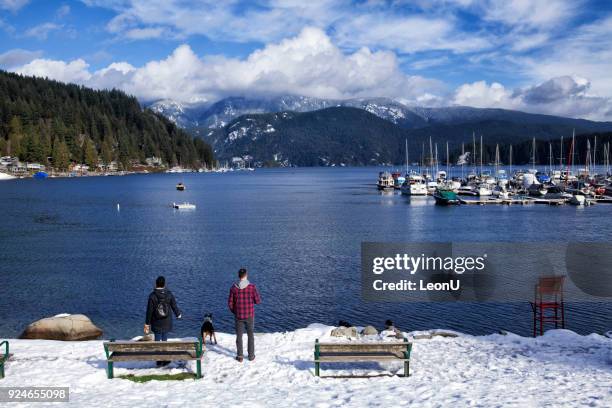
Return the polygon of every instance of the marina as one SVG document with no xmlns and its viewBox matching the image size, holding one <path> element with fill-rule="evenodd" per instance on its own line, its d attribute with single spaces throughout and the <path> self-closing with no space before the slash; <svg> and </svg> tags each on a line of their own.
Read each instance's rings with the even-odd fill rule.
<svg viewBox="0 0 612 408">
<path fill-rule="evenodd" d="M 559 164 L 554 164 L 552 143 L 548 141 L 549 151 L 548 163 L 543 166 L 536 161 L 537 139 L 532 140 L 531 159 L 527 169 L 513 168 L 513 148 L 509 146 L 508 166 L 502 166 L 500 158 L 500 146 L 496 144 L 494 163 L 485 166 L 482 135 L 478 150 L 474 134 L 472 152 L 466 152 L 464 143 L 456 163 L 451 163 L 448 143 L 446 143 L 446 157 L 445 170 L 441 170 L 438 158 L 438 145 L 429 139 L 429 156 L 425 157 L 425 145 L 421 154 L 421 162 L 411 167 L 409 163 L 408 143 L 406 140 L 406 162 L 404 174 L 396 170 L 379 171 L 377 186 L 379 190 L 401 190 L 401 195 L 407 197 L 432 195 L 437 205 L 515 205 L 540 204 L 552 206 L 566 205 L 584 206 L 612 203 L 612 172 L 610 168 L 609 142 L 603 145 L 603 154 L 597 156 L 597 138 L 593 139 L 595 148 L 591 150 L 591 140 L 587 140 L 586 154 L 582 162 L 578 164 L 575 151 L 575 134 L 572 138 L 566 162 L 563 155 L 563 138 L 561 138 Z"/>
</svg>

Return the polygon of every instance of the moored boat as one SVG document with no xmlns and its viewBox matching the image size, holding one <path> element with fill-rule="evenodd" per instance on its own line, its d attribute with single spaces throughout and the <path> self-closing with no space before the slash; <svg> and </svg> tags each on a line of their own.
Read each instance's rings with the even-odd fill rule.
<svg viewBox="0 0 612 408">
<path fill-rule="evenodd" d="M 445 206 L 448 205 L 455 205 L 460 204 L 457 194 L 452 190 L 441 187 L 442 188 L 437 188 L 433 194 L 434 199 L 436 204 Z"/>
<path fill-rule="evenodd" d="M 173 203 L 173 205 L 172 205 L 174 209 L 183 210 L 192 210 L 196 209 L 196 206 L 197 205 L 186 202 L 182 203 Z"/>
<path fill-rule="evenodd" d="M 386 172 L 380 172 L 378 178 L 377 187 L 379 190 L 383 190 L 394 189 L 395 183 L 395 181 L 393 177 L 390 172 L 384 171 Z"/>
<path fill-rule="evenodd" d="M 187 187 L 183 184 L 185 183 L 179 182 L 176 186 L 176 190 L 180 191 L 184 191 L 186 188 Z"/>
</svg>

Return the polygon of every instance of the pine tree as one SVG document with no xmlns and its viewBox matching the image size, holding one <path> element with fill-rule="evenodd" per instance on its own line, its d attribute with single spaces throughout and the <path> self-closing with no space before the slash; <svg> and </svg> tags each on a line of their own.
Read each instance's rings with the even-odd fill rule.
<svg viewBox="0 0 612 408">
<path fill-rule="evenodd" d="M 60 170 L 67 170 L 69 166 L 70 162 L 70 157 L 68 148 L 66 144 L 62 139 L 56 138 L 53 145 L 53 152 L 52 156 L 53 160 L 53 166 Z"/>
<path fill-rule="evenodd" d="M 90 170 L 94 170 L 97 166 L 98 162 L 98 154 L 94 144 L 90 138 L 86 138 L 84 142 L 83 149 L 83 162 L 89 166 Z"/>
<path fill-rule="evenodd" d="M 22 127 L 21 120 L 18 116 L 13 116 L 9 124 L 9 136 L 7 146 L 7 151 L 8 155 L 19 157 L 22 155 L 21 148 L 21 143 L 24 136 Z"/>
</svg>

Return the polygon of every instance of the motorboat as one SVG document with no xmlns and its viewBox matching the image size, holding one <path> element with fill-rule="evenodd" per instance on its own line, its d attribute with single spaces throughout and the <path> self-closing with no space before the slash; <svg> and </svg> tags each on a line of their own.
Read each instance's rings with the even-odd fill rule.
<svg viewBox="0 0 612 408">
<path fill-rule="evenodd" d="M 182 203 L 173 203 L 173 205 L 172 205 L 174 209 L 183 210 L 195 210 L 197 205 L 186 202 Z"/>
<path fill-rule="evenodd" d="M 441 205 L 443 206 L 460 204 L 460 200 L 458 198 L 457 194 L 453 191 L 442 186 L 442 187 L 437 188 L 433 194 L 435 201 L 436 205 Z"/>
<path fill-rule="evenodd" d="M 379 172 L 378 182 L 377 183 L 377 187 L 379 190 L 383 190 L 394 189 L 395 183 L 395 181 L 391 173 L 390 173 L 386 171 L 384 172 Z"/>
<path fill-rule="evenodd" d="M 180 191 L 184 191 L 186 188 L 185 184 L 181 182 L 179 182 L 176 186 L 176 190 Z"/>
<path fill-rule="evenodd" d="M 406 177 L 404 182 L 401 187 L 401 192 L 403 195 L 414 196 L 427 196 L 428 192 L 427 186 L 422 176 L 413 173 Z"/>
<path fill-rule="evenodd" d="M 564 191 L 561 187 L 557 186 L 553 186 L 549 188 L 548 189 L 546 193 L 543 197 L 545 199 L 570 199 L 573 197 L 572 194 L 570 194 Z"/>
</svg>

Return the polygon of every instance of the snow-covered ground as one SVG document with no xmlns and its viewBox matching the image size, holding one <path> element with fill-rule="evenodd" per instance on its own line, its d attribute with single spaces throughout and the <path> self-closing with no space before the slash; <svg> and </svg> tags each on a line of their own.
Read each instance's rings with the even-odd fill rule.
<svg viewBox="0 0 612 408">
<path fill-rule="evenodd" d="M 580 336 L 568 330 L 552 330 L 537 339 L 508 335 L 441 337 L 414 340 L 410 377 L 388 376 L 365 378 L 318 378 L 313 375 L 313 345 L 316 338 L 329 340 L 330 326 L 313 325 L 293 332 L 261 334 L 256 335 L 257 359 L 253 362 L 238 363 L 234 359 L 234 335 L 218 333 L 219 345 L 208 346 L 203 365 L 204 378 L 200 380 L 172 381 L 156 381 L 140 384 L 121 379 L 107 380 L 105 372 L 106 362 L 101 341 L 65 342 L 34 340 L 11 340 L 11 350 L 15 355 L 6 368 L 6 378 L 0 381 L 0 386 L 70 386 L 70 402 L 72 406 L 102 407 L 179 406 L 183 407 L 216 406 L 309 406 L 320 407 L 343 406 L 412 406 L 427 407 L 450 406 L 477 406 L 550 407 L 577 406 L 612 407 L 612 339 L 599 335 Z M 350 363 L 341 365 L 322 365 L 322 375 L 401 373 L 401 363 Z M 179 369 L 175 364 L 163 369 L 154 368 L 154 363 L 116 363 L 115 376 L 131 373 L 138 375 L 182 372 L 195 369 L 195 362 Z"/>
</svg>

